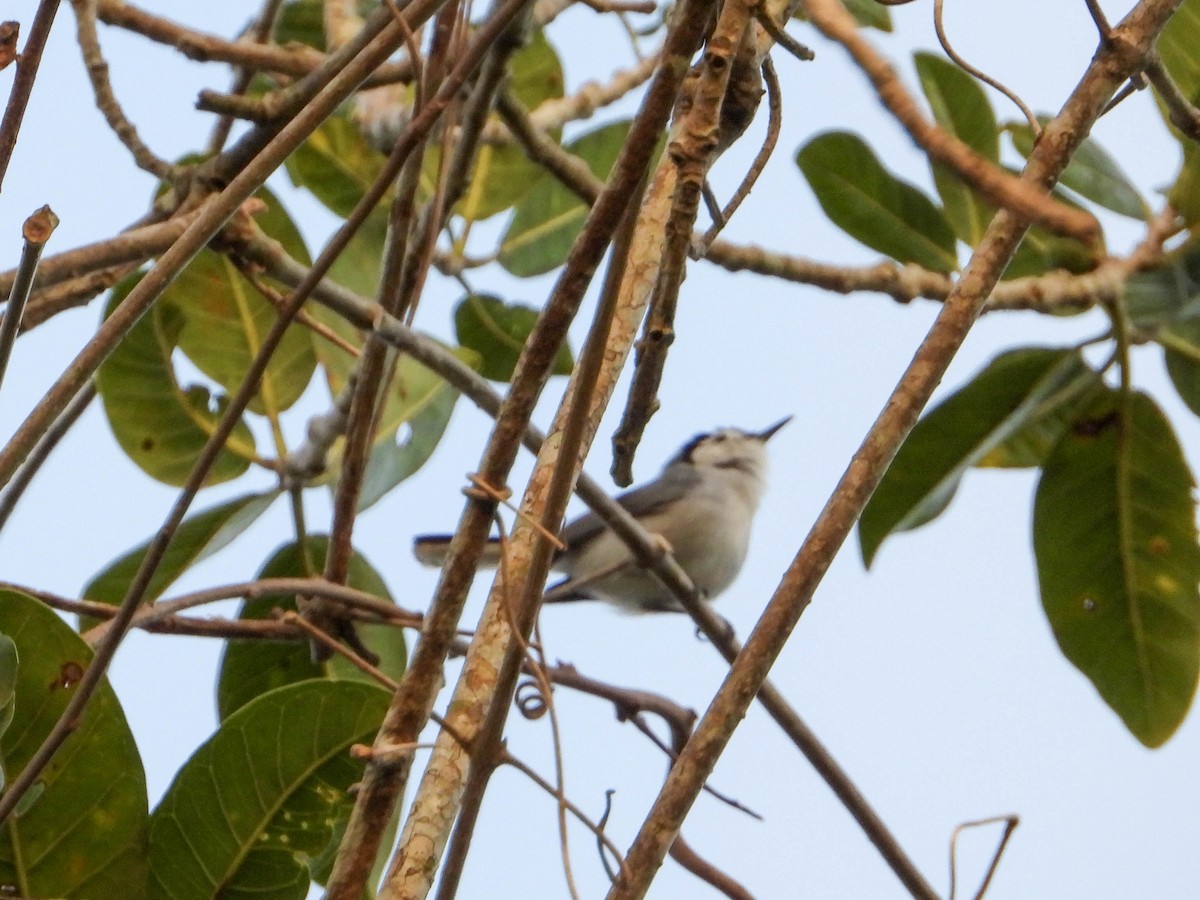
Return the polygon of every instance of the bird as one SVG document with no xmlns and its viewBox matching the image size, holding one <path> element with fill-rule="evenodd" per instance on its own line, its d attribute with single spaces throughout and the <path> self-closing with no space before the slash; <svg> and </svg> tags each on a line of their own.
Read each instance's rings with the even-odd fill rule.
<svg viewBox="0 0 1200 900">
<path fill-rule="evenodd" d="M 656 479 L 614 498 L 649 532 L 663 541 L 703 599 L 713 600 L 734 582 L 747 556 L 752 522 L 766 487 L 767 461 L 766 442 L 793 418 L 789 416 L 757 433 L 726 427 L 693 437 L 668 461 Z M 569 522 L 558 535 L 564 547 L 555 554 L 551 568 L 567 576 L 545 592 L 543 603 L 557 603 L 584 600 L 603 600 L 627 612 L 682 612 L 680 602 L 635 560 L 629 548 L 591 511 Z M 451 535 L 422 535 L 414 538 L 414 556 L 425 565 L 442 566 L 446 558 Z M 482 561 L 493 566 L 499 562 L 500 542 L 492 538 Z"/>
</svg>

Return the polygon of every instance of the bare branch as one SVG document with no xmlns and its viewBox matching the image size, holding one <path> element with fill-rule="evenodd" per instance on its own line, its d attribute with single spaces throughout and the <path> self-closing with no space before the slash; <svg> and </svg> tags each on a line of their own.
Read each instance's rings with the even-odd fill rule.
<svg viewBox="0 0 1200 900">
<path fill-rule="evenodd" d="M 977 154 L 972 149 L 928 119 L 900 81 L 893 67 L 864 37 L 853 18 L 838 0 L 802 0 L 811 22 L 828 38 L 841 44 L 871 81 L 881 101 L 933 161 L 944 163 L 994 205 L 1011 210 L 1057 232 L 1075 237 L 1091 245 L 1097 244 L 1100 234 L 1099 222 L 1090 213 L 1062 204 L 1048 196 L 1049 185 L 1023 182 Z"/>
<path fill-rule="evenodd" d="M 0 386 L 2 386 L 5 374 L 36 274 L 43 249 L 58 224 L 58 218 L 48 206 L 43 206 L 28 217 L 23 226 L 23 244 L 21 257 L 0 325 Z"/>
<path fill-rule="evenodd" d="M 174 167 L 152 152 L 141 139 L 132 123 L 128 120 L 114 94 L 109 77 L 109 68 L 100 48 L 96 27 L 96 0 L 72 0 L 77 22 L 77 36 L 85 65 L 95 98 L 97 107 L 119 140 L 129 151 L 138 167 L 162 180 L 169 180 L 174 172 Z"/>
<path fill-rule="evenodd" d="M 53 21 L 61 0 L 41 0 L 35 14 L 25 46 L 17 61 L 17 69 L 3 117 L 0 120 L 0 185 L 2 185 L 15 145 Z M 10 47 L 17 41 L 16 23 L 5 23 L 6 39 L 3 45 Z"/>
<path fill-rule="evenodd" d="M 904 437 L 909 432 L 978 315 L 1030 223 L 1003 209 L 993 220 L 960 280 L 817 520 L 692 737 L 680 755 L 628 855 L 630 877 L 621 876 L 609 894 L 610 900 L 630 900 L 642 897 L 687 812 L 812 596 Z M 1116 89 L 1143 65 L 1157 35 L 1178 4 L 1178 0 L 1142 0 L 1117 28 L 1118 37 L 1103 46 L 1028 161 L 1021 178 L 1031 184 L 1053 184 Z M 925 880 L 904 880 L 906 888 L 916 896 L 936 897 Z"/>
</svg>

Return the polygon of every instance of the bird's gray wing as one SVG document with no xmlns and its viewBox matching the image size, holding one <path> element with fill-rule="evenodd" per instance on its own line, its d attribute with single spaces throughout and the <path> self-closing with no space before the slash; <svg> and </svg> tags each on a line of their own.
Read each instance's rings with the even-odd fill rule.
<svg viewBox="0 0 1200 900">
<path fill-rule="evenodd" d="M 615 500 L 632 515 L 639 519 L 648 516 L 658 509 L 676 500 L 699 481 L 699 475 L 693 466 L 676 464 L 667 467 L 658 479 L 643 486 L 619 495 Z M 584 543 L 607 527 L 595 513 L 588 512 L 567 524 L 559 535 L 568 548 Z"/>
</svg>

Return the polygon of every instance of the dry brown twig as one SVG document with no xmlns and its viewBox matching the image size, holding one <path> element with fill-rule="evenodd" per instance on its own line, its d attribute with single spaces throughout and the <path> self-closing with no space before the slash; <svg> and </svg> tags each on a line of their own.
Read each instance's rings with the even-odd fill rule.
<svg viewBox="0 0 1200 900">
<path fill-rule="evenodd" d="M 35 13 L 23 51 L 17 57 L 17 68 L 3 116 L 0 119 L 0 185 L 2 185 L 7 171 L 41 61 L 47 39 L 59 6 L 59 0 L 41 0 Z M 0 28 L 0 53 L 11 62 L 19 32 L 19 25 L 14 22 L 5 22 Z"/>
<path fill-rule="evenodd" d="M 950 135 L 925 116 L 915 100 L 902 84 L 890 62 L 864 37 L 853 18 L 838 0 L 801 0 L 811 22 L 826 37 L 842 45 L 873 85 L 881 101 L 931 159 L 945 164 L 995 206 L 1007 208 L 1056 232 L 1075 237 L 1090 245 L 1098 244 L 1101 233 L 1099 224 L 1091 213 L 1067 206 L 1049 197 L 1047 187 L 1022 181 L 977 154 L 963 142 Z"/>
<path fill-rule="evenodd" d="M 632 877 L 621 877 L 607 896 L 612 900 L 641 898 L 700 789 L 761 685 L 876 485 L 980 313 L 991 290 L 1031 222 L 1004 208 L 993 220 L 938 317 L 811 530 L 689 742 L 681 754 L 626 857 Z M 1142 0 L 1114 30 L 1114 39 L 1103 43 L 1058 116 L 1046 126 L 1046 136 L 1034 149 L 1021 176 L 1029 185 L 1051 186 L 1115 91 L 1139 68 L 1180 0 Z M 921 896 L 936 896 L 926 884 L 905 886 Z"/>
<path fill-rule="evenodd" d="M 71 0 L 77 22 L 77 37 L 97 106 L 113 132 L 130 153 L 138 167 L 162 180 L 169 180 L 174 172 L 174 167 L 149 149 L 141 139 L 135 127 L 124 113 L 113 91 L 109 77 L 109 68 L 100 48 L 96 27 L 96 0 Z"/>
<path fill-rule="evenodd" d="M 949 900 L 956 900 L 956 853 L 957 841 L 964 830 L 1003 823 L 1005 827 L 1000 840 L 983 878 L 980 886 L 975 895 L 975 900 L 980 900 L 985 894 L 997 869 L 1001 857 L 1013 832 L 1020 822 L 1019 816 L 1012 814 L 1004 816 L 990 817 L 986 819 L 964 822 L 955 827 L 951 836 L 949 853 L 950 867 Z"/>
</svg>

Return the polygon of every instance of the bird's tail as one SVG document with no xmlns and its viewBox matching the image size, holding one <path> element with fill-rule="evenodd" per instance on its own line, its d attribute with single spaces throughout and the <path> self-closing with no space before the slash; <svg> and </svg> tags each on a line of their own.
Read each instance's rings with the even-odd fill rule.
<svg viewBox="0 0 1200 900">
<path fill-rule="evenodd" d="M 427 566 L 440 567 L 444 565 L 448 555 L 448 551 L 452 535 L 442 534 L 440 535 L 419 535 L 414 540 L 413 549 L 414 555 L 419 562 Z M 498 565 L 500 554 L 500 543 L 498 539 L 490 538 L 481 557 L 481 565 L 494 567 Z"/>
<path fill-rule="evenodd" d="M 413 548 L 416 559 L 424 565 L 435 567 L 443 566 L 447 558 L 451 535 L 422 535 L 415 538 Z M 568 578 L 548 588 L 544 598 L 544 603 L 561 603 L 594 599 L 587 594 L 572 588 L 571 579 Z M 491 538 L 485 548 L 481 560 L 481 565 L 494 567 L 499 564 L 500 550 L 499 539 Z"/>
</svg>

